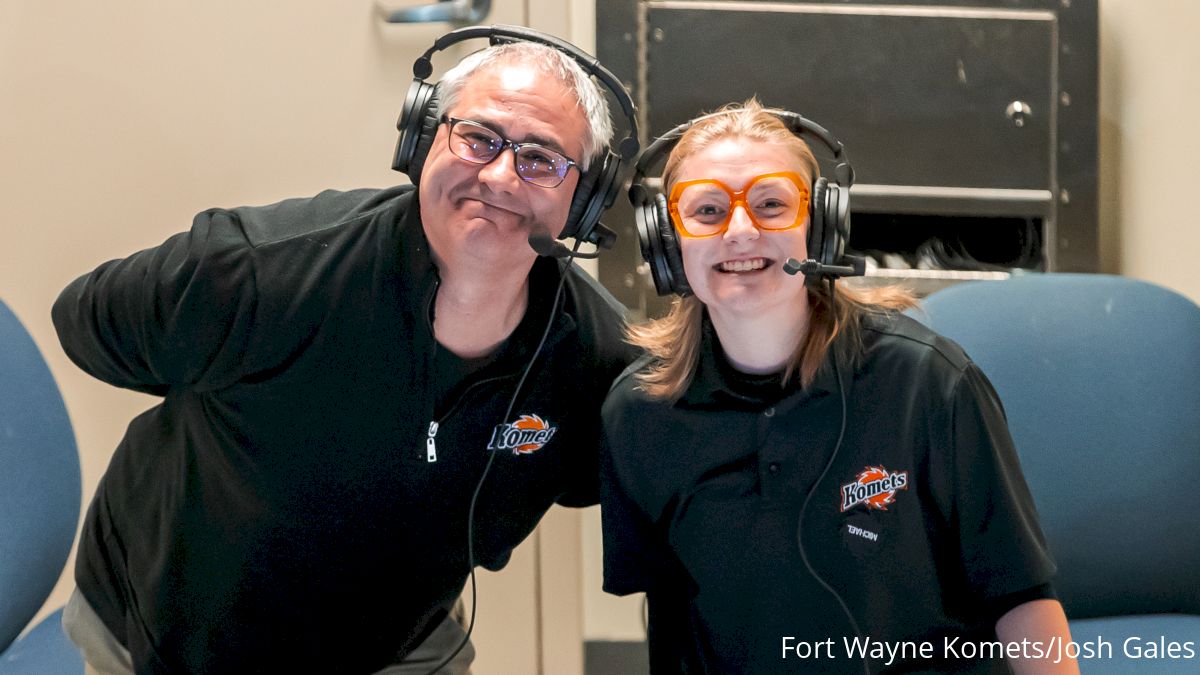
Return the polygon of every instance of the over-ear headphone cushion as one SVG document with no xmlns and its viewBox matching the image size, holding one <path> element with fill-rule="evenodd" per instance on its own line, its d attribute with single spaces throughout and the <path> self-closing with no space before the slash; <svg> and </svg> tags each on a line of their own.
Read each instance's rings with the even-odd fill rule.
<svg viewBox="0 0 1200 675">
<path fill-rule="evenodd" d="M 806 238 L 807 256 L 823 264 L 835 264 L 836 261 L 825 260 L 828 226 L 828 182 L 823 176 L 814 181 L 809 211 L 810 215 L 809 229 Z"/>
<path fill-rule="evenodd" d="M 666 197 L 660 193 L 655 195 L 654 201 L 655 217 L 664 269 L 669 275 L 668 284 L 670 291 L 683 296 L 690 295 L 692 291 L 686 277 L 678 236 L 669 215 Z"/>
<path fill-rule="evenodd" d="M 431 148 L 439 126 L 437 86 L 417 80 L 413 84 L 406 101 L 406 107 L 400 124 L 401 134 L 394 163 L 394 168 L 407 174 L 414 185 L 419 183 L 421 171 Z"/>
<path fill-rule="evenodd" d="M 596 222 L 587 223 L 583 221 L 585 217 L 590 215 L 589 208 L 598 183 L 607 168 L 610 157 L 605 155 L 594 159 L 587 171 L 582 173 L 576 186 L 572 199 L 562 237 L 575 237 L 586 240 L 586 235 L 590 234 Z M 599 220 L 597 214 L 593 221 Z"/>
<path fill-rule="evenodd" d="M 437 113 L 438 105 L 437 87 L 431 87 L 431 91 L 423 108 L 420 120 L 420 128 L 409 171 L 409 175 L 414 185 L 419 183 L 421 171 L 434 141 L 439 125 L 439 117 Z"/>
<path fill-rule="evenodd" d="M 652 195 L 637 185 L 629 192 L 634 214 L 635 229 L 638 237 L 640 251 L 642 258 L 647 264 L 658 295 L 666 295 L 670 293 L 668 274 L 664 271 L 656 212 L 656 207 Z"/>
<path fill-rule="evenodd" d="M 826 221 L 828 225 L 826 232 L 825 248 L 832 264 L 841 264 L 850 232 L 848 200 L 849 196 L 849 189 L 837 184 L 828 184 L 827 189 L 827 197 L 828 209 L 826 213 Z"/>
</svg>

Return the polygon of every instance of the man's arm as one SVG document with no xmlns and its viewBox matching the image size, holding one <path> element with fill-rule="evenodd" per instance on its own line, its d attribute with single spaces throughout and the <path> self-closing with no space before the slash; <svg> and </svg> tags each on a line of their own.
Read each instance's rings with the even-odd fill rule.
<svg viewBox="0 0 1200 675">
<path fill-rule="evenodd" d="M 74 281 L 60 295 L 53 308 L 52 317 L 64 350 L 77 365 L 97 378 L 114 385 L 158 395 L 179 384 L 211 389 L 226 385 L 244 357 L 244 343 L 255 313 L 254 274 L 246 240 L 231 213 L 207 212 L 196 217 L 192 230 L 172 237 L 159 247 L 145 250 L 121 260 L 111 261 Z"/>
<path fill-rule="evenodd" d="M 998 639 L 1003 643 L 1020 643 L 1025 640 L 1045 646 L 1058 643 L 1059 648 L 1051 650 L 1044 658 L 1025 658 L 1009 659 L 1009 664 L 1016 675 L 1053 674 L 1079 674 L 1077 660 L 1065 656 L 1066 645 L 1071 639 L 1067 618 L 1060 603 L 1051 599 L 1039 599 L 1020 604 L 1006 613 L 998 620 L 995 628 Z"/>
</svg>

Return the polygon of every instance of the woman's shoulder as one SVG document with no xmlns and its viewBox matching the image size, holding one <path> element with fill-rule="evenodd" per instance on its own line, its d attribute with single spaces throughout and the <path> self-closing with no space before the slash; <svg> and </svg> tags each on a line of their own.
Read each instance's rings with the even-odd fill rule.
<svg viewBox="0 0 1200 675">
<path fill-rule="evenodd" d="M 953 387 L 965 372 L 975 366 L 962 347 L 952 340 L 939 334 L 908 314 L 897 312 L 868 315 L 863 320 L 863 363 L 865 367 L 909 375 L 920 381 L 938 381 Z"/>
<path fill-rule="evenodd" d="M 622 435 L 631 430 L 661 429 L 671 426 L 684 414 L 676 404 L 676 400 L 656 395 L 650 392 L 654 388 L 645 378 L 656 368 L 661 367 L 661 361 L 652 355 L 641 353 L 615 380 L 609 390 L 602 408 L 602 417 L 606 430 L 611 434 Z"/>
<path fill-rule="evenodd" d="M 639 377 L 649 372 L 659 363 L 658 359 L 641 351 L 632 361 L 616 378 L 613 382 L 606 397 L 605 408 L 623 409 L 627 407 L 653 403 L 655 400 L 647 394 L 642 386 Z"/>
</svg>

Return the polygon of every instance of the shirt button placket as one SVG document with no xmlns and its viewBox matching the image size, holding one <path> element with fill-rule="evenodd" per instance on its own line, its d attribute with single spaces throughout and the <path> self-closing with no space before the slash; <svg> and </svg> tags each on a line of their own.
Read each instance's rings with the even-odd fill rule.
<svg viewBox="0 0 1200 675">
<path fill-rule="evenodd" d="M 782 464 L 777 461 L 768 461 L 766 465 L 766 474 L 763 479 L 763 496 L 769 501 L 778 498 L 782 489 L 782 484 L 778 479 L 782 472 Z M 760 451 L 766 454 L 770 454 L 768 440 L 770 438 L 771 424 L 776 413 L 776 409 L 772 406 L 762 411 L 761 416 Z"/>
</svg>

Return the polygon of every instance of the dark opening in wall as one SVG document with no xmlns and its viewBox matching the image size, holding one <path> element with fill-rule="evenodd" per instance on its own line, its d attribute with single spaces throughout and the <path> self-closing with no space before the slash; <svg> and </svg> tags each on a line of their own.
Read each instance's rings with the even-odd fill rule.
<svg viewBox="0 0 1200 675">
<path fill-rule="evenodd" d="M 859 254 L 873 258 L 878 266 L 885 268 L 984 271 L 1020 269 L 1042 271 L 1045 267 L 1043 222 L 1042 218 L 910 215 L 900 214 L 853 213 L 849 248 Z"/>
</svg>

